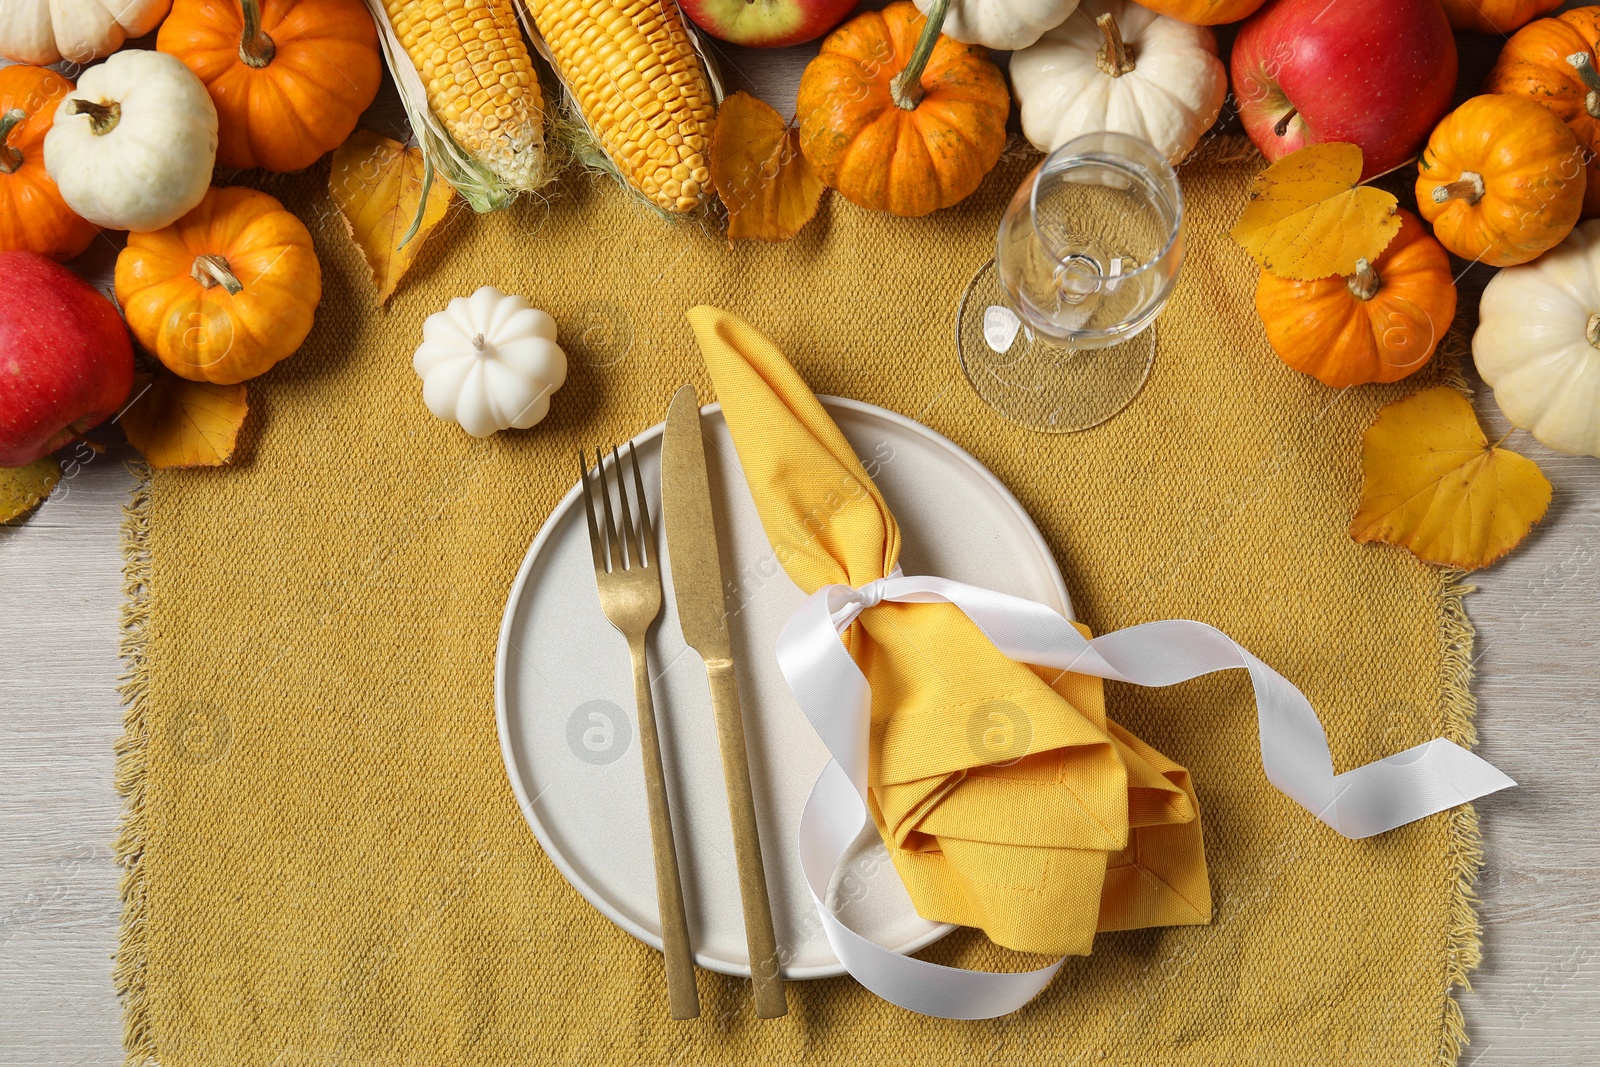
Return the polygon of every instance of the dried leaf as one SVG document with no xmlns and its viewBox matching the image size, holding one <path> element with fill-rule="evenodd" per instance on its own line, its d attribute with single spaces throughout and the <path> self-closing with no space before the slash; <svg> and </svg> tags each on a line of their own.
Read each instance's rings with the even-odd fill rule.
<svg viewBox="0 0 1600 1067">
<path fill-rule="evenodd" d="M 0 468 L 0 522 L 8 522 L 31 511 L 46 499 L 60 479 L 60 464 L 52 457 L 45 457 L 25 466 L 14 468 Z"/>
<path fill-rule="evenodd" d="M 1553 488 L 1534 462 L 1518 454 L 1489 444 L 1469 400 L 1453 387 L 1438 386 L 1385 406 L 1364 435 L 1362 460 L 1365 476 L 1360 507 L 1350 526 L 1350 535 L 1359 542 L 1382 541 L 1404 547 L 1426 561 L 1473 570 L 1489 564 L 1515 547 L 1545 514 Z"/>
<path fill-rule="evenodd" d="M 360 248 L 372 272 L 380 306 L 386 303 L 418 254 L 427 235 L 444 216 L 456 193 L 448 182 L 438 179 L 425 184 L 425 165 L 421 148 L 406 146 L 368 130 L 357 130 L 333 154 L 329 185 L 330 194 L 345 221 L 351 237 Z M 425 206 L 423 202 L 424 184 L 428 185 Z"/>
<path fill-rule="evenodd" d="M 1356 145 L 1333 142 L 1309 146 L 1282 158 L 1254 178 L 1250 202 L 1230 234 L 1267 271 L 1287 279 L 1306 281 L 1356 273 L 1358 259 L 1374 260 L 1401 228 L 1394 194 L 1359 184 L 1363 153 Z"/>
<path fill-rule="evenodd" d="M 134 399 L 119 419 L 129 442 L 143 454 L 153 468 L 174 468 L 221 465 L 230 461 L 248 408 L 245 386 L 193 382 L 165 373 L 135 378 Z"/>
<path fill-rule="evenodd" d="M 719 109 L 712 139 L 709 166 L 712 184 L 729 212 L 728 240 L 751 239 L 773 242 L 788 240 L 814 217 L 825 186 L 810 167 L 799 148 L 799 129 L 785 122 L 772 107 L 743 91 L 726 98 Z"/>
</svg>

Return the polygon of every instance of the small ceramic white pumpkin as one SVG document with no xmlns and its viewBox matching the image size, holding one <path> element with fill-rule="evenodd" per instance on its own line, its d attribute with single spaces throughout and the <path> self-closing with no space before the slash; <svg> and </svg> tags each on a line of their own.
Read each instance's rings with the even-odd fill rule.
<svg viewBox="0 0 1600 1067">
<path fill-rule="evenodd" d="M 968 44 L 977 44 L 998 50 L 1014 50 L 1033 44 L 1046 31 L 1063 23 L 1078 6 L 1080 0 L 950 0 L 942 32 L 957 41 Z M 913 0 L 925 16 L 933 5 L 933 0 Z"/>
<path fill-rule="evenodd" d="M 147 232 L 165 228 L 199 204 L 209 189 L 218 142 L 216 109 L 203 83 L 182 61 L 163 52 L 128 49 L 83 73 L 75 90 L 60 101 L 44 144 L 45 167 L 69 207 L 82 217 L 103 228 Z"/>
<path fill-rule="evenodd" d="M 457 423 L 471 435 L 482 438 L 505 428 L 529 428 L 543 419 L 549 410 L 551 394 L 563 385 L 567 371 L 566 355 L 556 343 L 556 324 L 549 314 L 532 307 L 525 298 L 484 285 L 471 296 L 452 299 L 445 310 L 428 316 L 423 327 L 424 342 L 416 351 L 412 365 L 423 380 L 424 401 L 434 416 Z"/>
<path fill-rule="evenodd" d="M 1472 339 L 1473 358 L 1482 377 L 1493 389 L 1498 406 L 1514 426 L 1528 430 L 1542 443 L 1560 452 L 1600 457 L 1600 219 L 1581 223 L 1562 243 L 1531 263 L 1502 269 L 1488 283 L 1480 303 L 1480 323 Z"/>
<path fill-rule="evenodd" d="M 1186 156 L 1217 118 L 1227 91 L 1227 71 L 1217 56 L 1216 38 L 1211 28 L 1186 24 L 1125 0 L 1084 0 L 1075 14 L 1031 46 L 1014 53 L 1009 67 L 1026 137 L 1041 151 L 1049 152 L 1079 135 L 1108 131 L 1132 135 L 1151 143 L 1175 165 Z"/>
<path fill-rule="evenodd" d="M 22 63 L 49 65 L 64 59 L 80 65 L 115 52 L 126 40 L 152 32 L 167 14 L 171 0 L 3 0 L 0 4 L 0 56 Z"/>
</svg>

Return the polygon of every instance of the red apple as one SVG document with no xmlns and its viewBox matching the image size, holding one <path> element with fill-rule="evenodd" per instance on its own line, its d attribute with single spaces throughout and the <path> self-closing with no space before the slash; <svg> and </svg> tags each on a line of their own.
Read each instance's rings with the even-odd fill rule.
<svg viewBox="0 0 1600 1067">
<path fill-rule="evenodd" d="M 837 26 L 857 5 L 858 0 L 680 0 L 680 8 L 696 25 L 713 37 L 739 45 L 767 48 L 783 47 L 813 40 Z"/>
<path fill-rule="evenodd" d="M 133 354 L 129 334 L 114 304 L 67 268 L 32 251 L 0 251 L 0 467 L 22 466 L 49 454 L 116 412 L 127 398 L 133 381 Z"/>
<path fill-rule="evenodd" d="M 1438 0 L 1272 0 L 1242 24 L 1233 47 L 1231 65 L 1233 87 L 1247 134 L 1270 161 L 1310 144 L 1348 141 L 1363 149 L 1363 179 L 1403 164 L 1420 146 L 1449 107 L 1459 64 L 1451 27 Z"/>
</svg>

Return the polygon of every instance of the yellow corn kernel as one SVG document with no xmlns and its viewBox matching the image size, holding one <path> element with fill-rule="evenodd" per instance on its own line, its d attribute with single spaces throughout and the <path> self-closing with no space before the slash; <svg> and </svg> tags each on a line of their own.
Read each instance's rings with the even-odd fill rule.
<svg viewBox="0 0 1600 1067">
<path fill-rule="evenodd" d="M 542 93 L 511 0 L 383 0 L 390 22 L 427 89 L 428 105 L 460 147 L 514 190 L 534 190 L 543 183 L 545 168 Z"/>
<path fill-rule="evenodd" d="M 602 147 L 629 183 L 666 211 L 689 212 L 704 202 L 710 188 L 707 154 L 715 119 L 715 106 L 708 83 L 674 0 L 524 0 L 563 78 Z"/>
</svg>

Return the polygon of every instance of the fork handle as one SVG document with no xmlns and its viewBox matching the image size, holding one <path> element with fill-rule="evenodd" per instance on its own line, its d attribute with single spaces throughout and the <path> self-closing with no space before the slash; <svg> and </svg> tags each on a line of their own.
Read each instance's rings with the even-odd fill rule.
<svg viewBox="0 0 1600 1067">
<path fill-rule="evenodd" d="M 661 747 L 654 710 L 644 636 L 629 639 L 658 898 L 661 924 L 670 1015 L 675 1021 L 698 1017 L 700 1008 L 661 753 Z"/>
<path fill-rule="evenodd" d="M 763 1019 L 781 1017 L 788 1012 L 759 837 L 737 681 L 731 661 L 713 660 L 706 663 L 728 797 L 757 1016 Z"/>
</svg>

